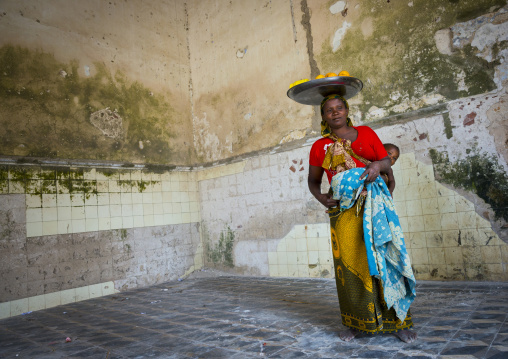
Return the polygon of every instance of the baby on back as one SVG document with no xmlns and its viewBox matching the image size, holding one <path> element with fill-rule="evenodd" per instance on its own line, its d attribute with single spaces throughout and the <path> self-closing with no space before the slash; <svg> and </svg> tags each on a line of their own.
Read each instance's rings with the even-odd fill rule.
<svg viewBox="0 0 508 359">
<path fill-rule="evenodd" d="M 395 164 L 398 159 L 400 155 L 400 152 L 399 147 L 391 143 L 385 143 L 383 145 L 388 154 L 389 159 L 390 157 L 392 167 Z M 388 177 L 385 173 L 381 173 L 381 176 L 387 185 L 388 185 Z"/>
<path fill-rule="evenodd" d="M 386 150 L 391 161 L 391 166 L 393 166 L 396 162 L 398 159 L 400 155 L 400 151 L 398 147 L 396 145 L 389 143 L 382 144 Z"/>
</svg>

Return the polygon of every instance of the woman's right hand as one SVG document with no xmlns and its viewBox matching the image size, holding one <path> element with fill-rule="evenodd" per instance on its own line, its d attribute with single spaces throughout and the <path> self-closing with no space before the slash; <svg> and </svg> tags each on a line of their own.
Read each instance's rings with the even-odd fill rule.
<svg viewBox="0 0 508 359">
<path fill-rule="evenodd" d="M 319 202 L 323 204 L 324 206 L 328 208 L 333 207 L 337 207 L 339 204 L 337 200 L 333 199 L 331 194 L 327 193 L 323 194 L 321 194 L 319 198 L 318 197 Z"/>
<path fill-rule="evenodd" d="M 328 208 L 337 206 L 338 202 L 331 197 L 333 196 L 329 193 L 321 193 L 321 183 L 324 172 L 324 168 L 310 165 L 309 167 L 308 186 L 310 191 L 315 198 L 323 205 Z"/>
</svg>

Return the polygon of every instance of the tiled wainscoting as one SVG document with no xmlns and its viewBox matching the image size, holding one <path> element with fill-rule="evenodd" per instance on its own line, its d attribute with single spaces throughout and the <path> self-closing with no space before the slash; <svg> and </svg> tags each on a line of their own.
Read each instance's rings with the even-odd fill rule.
<svg viewBox="0 0 508 359">
<path fill-rule="evenodd" d="M 1 251 L 0 270 L 2 278 L 0 290 L 0 318 L 112 293 L 121 290 L 145 286 L 178 278 L 203 266 L 203 251 L 199 229 L 199 204 L 195 172 L 183 171 L 156 173 L 144 170 L 55 167 L 32 165 L 6 165 L 0 169 L 0 245 Z"/>
<path fill-rule="evenodd" d="M 31 165 L 5 165 L 0 172 L 0 232 L 2 286 L 0 290 L 0 318 L 55 305 L 180 278 L 206 264 L 242 274 L 293 277 L 333 277 L 334 273 L 330 247 L 328 218 L 324 208 L 312 197 L 307 188 L 308 157 L 309 145 L 295 149 L 259 155 L 234 163 L 183 171 L 176 170 L 159 173 L 147 170 L 115 169 L 50 168 Z M 414 153 L 403 153 L 394 168 L 397 185 L 394 198 L 417 279 L 508 281 L 508 245 L 495 234 L 489 222 L 477 213 L 472 202 L 435 180 L 433 166 L 415 160 Z"/>
<path fill-rule="evenodd" d="M 333 276 L 328 221 L 325 210 L 310 194 L 307 188 L 308 158 L 309 146 L 290 151 L 263 155 L 244 161 L 245 165 L 230 171 L 228 165 L 220 167 L 223 175 L 209 179 L 202 179 L 199 183 L 203 238 L 213 243 L 219 239 L 225 228 L 230 228 L 234 234 L 235 243 L 234 257 L 236 265 L 241 266 L 242 271 L 258 275 L 307 277 L 322 277 Z M 486 280 L 501 281 L 508 280 L 508 246 L 492 229 L 490 222 L 478 214 L 473 203 L 458 193 L 435 181 L 433 166 L 417 161 L 413 153 L 403 153 L 393 168 L 397 185 L 394 194 L 394 200 L 405 236 L 406 243 L 417 279 L 440 280 Z"/>
</svg>

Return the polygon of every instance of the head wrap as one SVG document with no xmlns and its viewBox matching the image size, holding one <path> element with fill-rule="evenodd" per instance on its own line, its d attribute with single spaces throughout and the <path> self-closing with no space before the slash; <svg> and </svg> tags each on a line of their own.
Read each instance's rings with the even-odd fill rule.
<svg viewBox="0 0 508 359">
<path fill-rule="evenodd" d="M 322 115 L 323 113 L 323 109 L 324 105 L 328 100 L 335 99 L 340 99 L 344 104 L 345 106 L 349 111 L 349 107 L 348 103 L 345 98 L 340 95 L 336 94 L 330 94 L 323 99 L 320 106 L 321 112 Z M 321 122 L 321 134 L 323 137 L 327 137 L 331 135 L 332 131 L 327 122 L 323 119 Z M 350 118 L 348 116 L 347 121 L 347 125 L 349 126 L 353 126 L 353 124 Z"/>
</svg>

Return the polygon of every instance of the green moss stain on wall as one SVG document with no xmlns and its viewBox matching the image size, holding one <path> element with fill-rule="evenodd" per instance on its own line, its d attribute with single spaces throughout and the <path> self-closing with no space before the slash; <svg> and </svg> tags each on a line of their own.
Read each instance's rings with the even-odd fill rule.
<svg viewBox="0 0 508 359">
<path fill-rule="evenodd" d="M 495 156 L 481 153 L 475 148 L 466 151 L 468 155 L 463 159 L 453 162 L 450 161 L 447 153 L 441 153 L 434 149 L 430 149 L 429 153 L 433 163 L 438 180 L 452 185 L 457 188 L 461 188 L 473 192 L 491 206 L 496 215 L 496 218 L 502 218 L 508 222 L 508 177 L 502 166 L 499 165 Z"/>
<path fill-rule="evenodd" d="M 215 264 L 223 265 L 227 267 L 234 267 L 233 254 L 233 250 L 235 235 L 229 226 L 225 226 L 227 227 L 221 232 L 218 242 L 214 246 L 207 240 L 207 251 L 209 260 Z"/>
<path fill-rule="evenodd" d="M 76 61 L 65 64 L 59 62 L 50 54 L 7 45 L 0 48 L 0 114 L 2 125 L 0 129 L 0 154 L 5 155 L 30 156 L 56 158 L 80 158 L 168 164 L 188 159 L 188 150 L 175 142 L 177 127 L 181 125 L 182 120 L 165 97 L 156 94 L 137 82 L 131 83 L 124 74 L 118 73 L 113 75 L 100 63 L 94 64 L 95 75 L 80 78 Z M 107 108 L 122 120 L 115 136 L 107 136 L 90 121 L 90 114 Z"/>
<path fill-rule="evenodd" d="M 448 140 L 449 139 L 453 137 L 453 127 L 451 123 L 450 117 L 448 112 L 442 114 L 443 118 L 444 125 L 445 129 L 445 134 Z"/>
<path fill-rule="evenodd" d="M 105 193 L 110 193 L 107 191 L 99 191 L 98 180 L 85 178 L 84 172 L 84 168 L 59 167 L 55 169 L 39 166 L 34 166 L 26 167 L 14 165 L 0 166 L 0 194 L 15 193 L 22 193 L 41 196 L 44 194 L 81 194 L 85 200 L 100 192 Z M 107 181 L 114 181 L 122 193 L 131 193 L 135 188 L 135 193 L 144 193 L 149 186 L 155 186 L 161 182 L 154 180 L 149 181 L 139 180 L 120 180 L 118 170 L 106 169 L 101 171 L 96 171 L 103 175 L 107 174 Z"/>
<path fill-rule="evenodd" d="M 455 52 L 450 56 L 441 54 L 436 47 L 434 35 L 439 30 L 448 28 L 458 22 L 470 20 L 506 5 L 505 0 L 480 0 L 448 1 L 438 0 L 414 1 L 412 7 L 408 6 L 408 2 L 368 0 L 360 2 L 358 10 L 351 8 L 348 14 L 359 11 L 353 21 L 349 20 L 349 14 L 344 19 L 352 24 L 347 31 L 338 50 L 334 53 L 331 45 L 334 33 L 324 42 L 317 58 L 321 73 L 346 71 L 364 81 L 363 100 L 359 107 L 363 114 L 372 106 L 389 108 L 403 102 L 417 101 L 423 96 L 429 94 L 439 94 L 444 97 L 443 101 L 486 92 L 494 89 L 494 65 L 476 56 L 476 49 L 469 46 Z M 361 25 L 366 18 L 371 18 L 373 27 L 371 36 L 364 36 Z M 463 75 L 467 91 L 460 89 L 457 78 L 459 74 Z M 328 14 L 331 16 L 343 18 L 340 14 L 334 15 Z M 397 93 L 399 96 L 389 97 Z"/>
<path fill-rule="evenodd" d="M 508 40 L 504 40 L 494 44 L 492 48 L 492 54 L 493 58 L 497 58 L 499 54 L 499 52 L 504 50 L 508 48 Z"/>
</svg>

